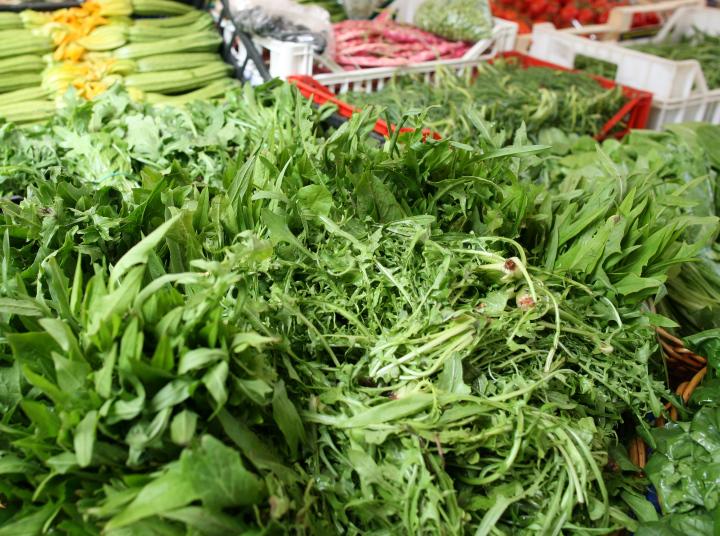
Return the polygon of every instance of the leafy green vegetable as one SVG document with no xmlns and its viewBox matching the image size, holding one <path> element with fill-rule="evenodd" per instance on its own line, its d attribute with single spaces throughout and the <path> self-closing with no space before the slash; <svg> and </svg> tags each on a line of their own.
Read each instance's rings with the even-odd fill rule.
<svg viewBox="0 0 720 536">
<path fill-rule="evenodd" d="M 407 75 L 394 78 L 376 92 L 352 92 L 342 97 L 357 107 L 378 106 L 385 108 L 391 122 L 397 125 L 408 108 L 431 108 L 424 126 L 431 128 L 442 136 L 460 140 L 473 140 L 479 136 L 483 127 L 474 116 L 497 123 L 498 130 L 517 131 L 525 122 L 530 139 L 537 141 L 546 128 L 558 127 L 567 132 L 592 135 L 598 135 L 604 126 L 620 109 L 625 101 L 620 87 L 606 90 L 595 80 L 585 74 L 553 70 L 541 67 L 521 68 L 516 58 L 496 59 L 493 64 L 479 63 L 476 73 L 469 68 L 459 75 L 454 71 L 439 69 L 430 84 L 420 76 Z"/>
<path fill-rule="evenodd" d="M 8 471 L 0 488 L 6 513 L 0 529 L 39 533 L 46 524 L 59 534 L 506 534 L 601 533 L 639 525 L 626 514 L 623 492 L 638 495 L 643 487 L 617 440 L 624 424 L 650 435 L 644 414 L 661 414 L 665 391 L 652 327 L 639 306 L 663 284 L 667 273 L 703 246 L 691 230 L 715 226 L 715 219 L 689 215 L 685 204 L 659 201 L 658 188 L 669 198 L 684 199 L 682 189 L 648 171 L 629 170 L 612 162 L 609 144 L 581 169 L 542 166 L 522 127 L 508 148 L 504 134 L 478 119 L 478 150 L 454 146 L 447 140 L 422 142 L 421 131 L 403 134 L 380 148 L 364 143 L 380 112 L 366 110 L 332 133 L 320 127 L 321 116 L 285 84 L 237 94 L 221 117 L 228 125 L 247 113 L 258 132 L 199 182 L 187 155 L 157 169 L 136 159 L 120 181 L 83 180 L 82 156 L 71 156 L 26 175 L 27 151 L 8 177 L 30 183 L 20 205 L 2 201 L 1 330 L 0 404 L 5 408 L 0 463 Z M 101 99 L 67 111 L 67 117 L 95 118 L 102 133 L 118 119 L 95 115 L 108 104 Z M 43 132 L 59 148 L 68 138 L 64 130 Z M 8 145 L 35 148 L 15 130 Z M 623 460 L 623 471 L 605 471 L 611 456 Z"/>
</svg>

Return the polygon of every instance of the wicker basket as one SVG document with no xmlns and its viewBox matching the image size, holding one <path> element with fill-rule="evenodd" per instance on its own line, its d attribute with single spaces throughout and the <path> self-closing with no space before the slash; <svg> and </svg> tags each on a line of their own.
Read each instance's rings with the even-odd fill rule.
<svg viewBox="0 0 720 536">
<path fill-rule="evenodd" d="M 657 335 L 662 347 L 670 378 L 671 388 L 675 388 L 675 393 L 683 398 L 684 403 L 687 404 L 692 393 L 702 380 L 707 371 L 707 359 L 694 353 L 685 347 L 682 340 L 670 334 L 661 327 L 655 327 Z M 647 445 L 643 439 L 636 437 L 629 451 L 630 460 L 643 470 L 647 460 Z M 678 420 L 678 411 L 672 402 L 668 402 L 663 411 L 670 412 L 670 419 Z M 660 414 L 655 421 L 657 427 L 664 426 L 665 418 Z"/>
</svg>

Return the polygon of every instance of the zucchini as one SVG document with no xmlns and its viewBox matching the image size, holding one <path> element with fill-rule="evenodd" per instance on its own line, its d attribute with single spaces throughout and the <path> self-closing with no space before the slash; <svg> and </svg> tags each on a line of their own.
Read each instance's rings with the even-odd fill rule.
<svg viewBox="0 0 720 536">
<path fill-rule="evenodd" d="M 34 73 L 41 72 L 46 66 L 46 64 L 39 55 L 22 55 L 0 60 L 0 74 L 17 73 Z"/>
<path fill-rule="evenodd" d="M 24 28 L 22 20 L 19 14 L 10 12 L 0 12 L 0 30 L 20 29 Z"/>
<path fill-rule="evenodd" d="M 144 42 L 155 41 L 183 36 L 189 34 L 200 32 L 209 28 L 213 25 L 214 21 L 210 14 L 204 12 L 203 16 L 191 24 L 180 27 L 173 27 L 169 28 L 146 26 L 142 24 L 137 24 L 127 29 L 127 35 L 130 42 Z"/>
<path fill-rule="evenodd" d="M 31 30 L 22 28 L 17 29 L 5 29 L 0 32 L 0 40 L 3 44 L 3 47 L 6 44 L 12 44 L 10 40 L 16 40 L 20 41 L 33 40 L 43 36 L 39 36 Z"/>
<path fill-rule="evenodd" d="M 136 20 L 135 24 L 154 28 L 166 28 L 183 27 L 193 23 L 202 17 L 204 12 L 195 9 L 183 15 L 164 18 L 142 19 Z"/>
<path fill-rule="evenodd" d="M 170 0 L 132 0 L 132 6 L 134 14 L 139 15 L 181 15 L 193 10 L 195 9 L 187 4 Z"/>
<path fill-rule="evenodd" d="M 32 54 L 42 54 L 53 51 L 55 48 L 52 43 L 47 38 L 41 37 L 33 36 L 24 40 L 15 38 L 7 40 L 3 40 L 0 36 L 0 43 L 3 43 L 0 47 L 0 58 L 11 58 L 19 55 Z"/>
<path fill-rule="evenodd" d="M 25 123 L 39 121 L 52 117 L 56 109 L 56 105 L 53 101 L 45 100 L 31 100 L 23 102 L 0 106 L 0 118 L 8 122 Z"/>
<path fill-rule="evenodd" d="M 216 53 L 189 53 L 187 54 L 166 54 L 150 56 L 136 60 L 136 68 L 139 73 L 155 72 L 190 69 L 202 66 L 212 62 L 221 61 L 220 55 Z"/>
<path fill-rule="evenodd" d="M 131 16 L 133 12 L 133 8 L 129 0 L 96 0 L 96 2 L 100 7 L 100 14 L 104 17 Z"/>
<path fill-rule="evenodd" d="M 33 86 L 35 87 L 30 87 L 5 93 L 0 95 L 0 107 L 6 105 L 13 104 L 30 100 L 40 100 L 49 97 L 50 93 L 49 91 L 41 86 Z"/>
<path fill-rule="evenodd" d="M 25 73 L 23 74 L 13 74 L 0 77 L 0 93 L 2 93 L 39 85 L 42 83 L 42 76 L 37 73 Z"/>
<path fill-rule="evenodd" d="M 214 62 L 199 68 L 157 73 L 143 73 L 127 76 L 124 81 L 125 86 L 142 90 L 168 94 L 184 92 L 202 87 L 213 81 L 226 77 L 233 72 L 233 67 L 223 62 Z"/>
<path fill-rule="evenodd" d="M 216 51 L 222 42 L 222 38 L 214 31 L 204 31 L 175 38 L 162 40 L 146 43 L 135 43 L 124 46 L 114 51 L 113 55 L 117 58 L 128 59 L 141 58 L 161 54 L 170 53 L 193 52 L 211 52 Z"/>
<path fill-rule="evenodd" d="M 77 40 L 77 43 L 84 48 L 91 51 L 107 51 L 117 49 L 126 43 L 125 34 L 125 28 L 117 25 L 108 25 L 98 27 L 92 31 L 89 35 L 83 37 Z"/>
</svg>

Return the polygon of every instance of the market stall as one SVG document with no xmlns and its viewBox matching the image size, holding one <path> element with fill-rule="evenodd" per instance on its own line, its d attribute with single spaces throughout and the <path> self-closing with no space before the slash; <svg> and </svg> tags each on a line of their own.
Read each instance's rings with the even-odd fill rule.
<svg viewBox="0 0 720 536">
<path fill-rule="evenodd" d="M 490 4 L 487 0 L 363 1 L 226 0 L 192 5 L 171 0 L 92 0 L 75 5 L 13 3 L 0 10 L 0 369 L 0 536 L 465 535 L 712 535 L 720 532 L 720 119 L 714 102 L 720 11 L 708 6 L 548 2 Z M 652 8 L 633 33 L 619 32 L 613 22 Z M 528 54 L 515 51 L 518 35 L 532 36 Z M 508 8 L 536 17 L 528 21 L 506 19 Z"/>
</svg>

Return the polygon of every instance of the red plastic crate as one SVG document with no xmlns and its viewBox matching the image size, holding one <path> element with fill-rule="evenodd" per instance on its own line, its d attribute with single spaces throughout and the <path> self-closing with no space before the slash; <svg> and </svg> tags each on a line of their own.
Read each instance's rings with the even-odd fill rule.
<svg viewBox="0 0 720 536">
<path fill-rule="evenodd" d="M 312 99 L 315 104 L 324 104 L 329 101 L 332 102 L 338 106 L 338 114 L 349 119 L 353 113 L 362 111 L 356 107 L 338 99 L 329 89 L 310 76 L 304 75 L 299 76 L 295 75 L 287 78 L 290 83 L 295 84 L 302 95 L 307 98 Z M 396 125 L 389 124 L 384 120 L 378 119 L 374 128 L 374 132 L 383 136 L 390 137 L 397 129 Z M 438 134 L 429 129 L 423 129 L 423 139 L 430 137 L 434 139 L 442 139 Z M 400 133 L 416 131 L 412 128 L 401 128 Z"/>
<path fill-rule="evenodd" d="M 604 126 L 595 138 L 600 141 L 609 137 L 622 138 L 632 129 L 641 129 L 645 127 L 650 113 L 652 98 L 652 93 L 637 90 L 623 86 L 623 95 L 629 100 Z M 335 103 L 339 108 L 338 113 L 342 116 L 349 118 L 353 113 L 361 111 L 358 108 L 339 99 L 332 91 L 310 76 L 292 76 L 287 79 L 292 83 L 296 84 L 302 95 L 313 100 L 316 104 L 323 104 L 329 101 Z M 504 52 L 499 57 L 507 58 L 514 57 L 519 58 L 525 68 L 532 67 L 545 67 L 558 70 L 571 71 L 562 67 L 515 52 Z M 379 119 L 373 131 L 384 136 L 390 136 L 397 128 L 393 125 L 389 125 L 386 121 Z M 593 76 L 602 86 L 609 89 L 617 86 L 616 82 L 602 77 Z M 621 131 L 609 134 L 622 119 L 627 119 L 626 127 Z M 441 139 L 437 133 L 427 129 L 422 129 L 425 137 L 430 136 L 434 139 Z M 410 128 L 403 128 L 400 132 L 414 131 Z"/>
</svg>

